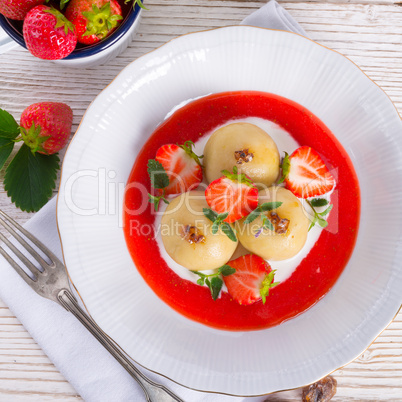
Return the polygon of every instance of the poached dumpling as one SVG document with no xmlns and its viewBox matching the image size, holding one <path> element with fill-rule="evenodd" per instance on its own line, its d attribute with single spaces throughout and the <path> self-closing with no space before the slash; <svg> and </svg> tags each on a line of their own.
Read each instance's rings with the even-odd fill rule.
<svg viewBox="0 0 402 402">
<path fill-rule="evenodd" d="M 266 202 L 282 202 L 281 206 L 275 209 L 269 217 L 270 221 L 276 225 L 277 230 L 273 231 L 268 229 L 263 229 L 257 237 L 255 236 L 262 226 L 262 219 L 259 217 L 250 223 L 244 224 L 245 217 L 236 223 L 237 235 L 241 243 L 247 250 L 260 256 L 266 260 L 276 261 L 283 260 L 293 257 L 301 250 L 305 243 L 307 238 L 310 221 L 301 203 L 296 196 L 288 190 L 282 187 L 272 187 L 259 192 L 259 203 L 260 205 Z"/>
<path fill-rule="evenodd" d="M 205 147 L 203 163 L 205 168 L 205 174 L 208 182 L 212 182 L 222 176 L 221 170 L 232 171 L 233 166 L 237 166 L 240 173 L 244 173 L 259 187 L 266 187 L 272 185 L 276 180 L 279 174 L 280 156 L 276 144 L 268 134 L 263 130 L 255 125 L 248 123 L 233 123 L 216 130 L 210 137 Z"/>
<path fill-rule="evenodd" d="M 216 234 L 211 234 L 212 223 L 203 213 L 203 208 L 209 208 L 205 198 L 204 192 L 198 191 L 191 191 L 182 194 L 171 201 L 167 207 L 162 217 L 161 224 L 161 235 L 163 244 L 169 256 L 179 264 L 190 270 L 194 270 L 199 271 L 219 268 L 229 260 L 237 247 L 238 241 L 232 241 L 219 229 Z"/>
</svg>

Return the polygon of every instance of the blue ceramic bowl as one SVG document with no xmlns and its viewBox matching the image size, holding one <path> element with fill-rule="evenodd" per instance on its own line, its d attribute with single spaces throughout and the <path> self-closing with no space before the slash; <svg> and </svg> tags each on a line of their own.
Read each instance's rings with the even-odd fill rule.
<svg viewBox="0 0 402 402">
<path fill-rule="evenodd" d="M 54 63 L 66 65 L 74 67 L 88 67 L 103 64 L 115 57 L 126 49 L 128 45 L 134 37 L 138 27 L 142 9 L 137 4 L 134 9 L 130 2 L 128 5 L 128 12 L 125 18 L 118 28 L 112 34 L 102 41 L 96 44 L 88 46 L 79 45 L 70 55 L 63 59 L 53 61 Z M 9 19 L 0 14 L 0 25 L 7 34 L 16 42 L 26 49 L 26 45 L 22 33 L 22 21 L 17 21 Z"/>
</svg>

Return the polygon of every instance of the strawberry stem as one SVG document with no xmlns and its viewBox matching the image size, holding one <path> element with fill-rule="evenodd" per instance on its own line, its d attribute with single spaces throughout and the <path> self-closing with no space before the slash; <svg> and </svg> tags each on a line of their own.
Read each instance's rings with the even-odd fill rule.
<svg viewBox="0 0 402 402">
<path fill-rule="evenodd" d="M 252 181 L 243 173 L 239 173 L 238 170 L 237 166 L 233 166 L 233 173 L 232 173 L 227 170 L 222 170 L 221 172 L 224 176 L 233 181 L 237 181 L 238 182 L 246 185 L 250 187 L 254 187 L 254 185 Z"/>
<path fill-rule="evenodd" d="M 282 164 L 281 162 L 280 167 L 282 170 L 282 175 L 278 181 L 277 185 L 278 184 L 280 184 L 285 181 L 288 176 L 290 168 L 290 159 L 288 153 L 284 152 L 285 154 L 285 155 L 282 160 Z"/>
<path fill-rule="evenodd" d="M 40 136 L 41 129 L 40 125 L 36 126 L 33 122 L 31 126 L 28 130 L 20 126 L 21 138 L 25 144 L 30 148 L 32 153 L 34 154 L 38 151 L 44 153 L 48 153 L 43 149 L 43 144 L 50 136 Z"/>
<path fill-rule="evenodd" d="M 276 270 L 272 270 L 269 274 L 267 274 L 262 282 L 260 290 L 260 294 L 263 302 L 264 305 L 266 301 L 266 298 L 269 294 L 270 289 L 278 285 L 281 282 L 273 282 Z"/>
<path fill-rule="evenodd" d="M 106 37 L 112 29 L 116 28 L 119 22 L 123 17 L 118 14 L 112 14 L 110 3 L 109 1 L 100 8 L 93 4 L 92 5 L 92 11 L 85 12 L 81 13 L 86 17 L 87 21 L 86 31 L 82 36 L 88 36 L 95 35 L 97 38 L 102 39 Z"/>
<path fill-rule="evenodd" d="M 44 10 L 44 11 L 53 15 L 56 17 L 56 21 L 55 28 L 63 27 L 64 29 L 65 35 L 67 35 L 69 31 L 73 32 L 75 31 L 75 27 L 74 26 L 62 13 L 55 9 L 55 8 L 52 7 L 49 9 Z"/>
<path fill-rule="evenodd" d="M 195 160 L 197 164 L 203 168 L 203 166 L 200 161 L 201 160 L 199 159 L 204 157 L 204 155 L 201 155 L 199 156 L 194 153 L 192 149 L 195 145 L 192 141 L 185 141 L 183 145 L 179 145 L 179 147 L 183 149 L 186 153 L 188 155 L 193 159 Z"/>
</svg>

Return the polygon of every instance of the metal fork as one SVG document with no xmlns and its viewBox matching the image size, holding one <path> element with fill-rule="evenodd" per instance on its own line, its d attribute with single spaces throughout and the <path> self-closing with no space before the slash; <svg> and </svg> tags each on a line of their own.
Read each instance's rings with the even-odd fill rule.
<svg viewBox="0 0 402 402">
<path fill-rule="evenodd" d="M 19 259 L 20 263 L 10 256 L 4 248 L 0 246 L 0 253 L 33 290 L 41 296 L 56 302 L 72 313 L 113 356 L 140 385 L 145 395 L 147 402 L 169 402 L 174 401 L 185 402 L 167 388 L 147 378 L 141 371 L 136 368 L 120 349 L 80 307 L 71 291 L 67 273 L 64 265 L 50 250 L 24 228 L 0 210 L 0 223 L 41 267 L 42 271 L 37 268 L 7 237 L 0 232 L 0 238 L 4 243 Z M 42 257 L 18 232 L 22 234 L 31 242 L 49 259 L 50 263 L 46 262 Z M 31 272 L 32 277 L 21 267 L 20 262 Z"/>
</svg>

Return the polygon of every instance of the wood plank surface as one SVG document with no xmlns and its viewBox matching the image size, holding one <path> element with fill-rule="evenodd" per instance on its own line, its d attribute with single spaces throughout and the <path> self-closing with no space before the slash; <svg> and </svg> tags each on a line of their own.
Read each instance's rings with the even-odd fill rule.
<svg viewBox="0 0 402 402">
<path fill-rule="evenodd" d="M 125 52 L 107 65 L 89 69 L 78 70 L 64 67 L 33 58 L 21 48 L 0 56 L 0 106 L 18 118 L 25 107 L 32 103 L 45 100 L 66 102 L 74 109 L 74 132 L 89 104 L 123 67 L 140 56 L 155 49 L 176 36 L 190 32 L 237 24 L 246 16 L 263 5 L 266 1 L 230 0 L 149 0 L 145 2 L 150 10 L 144 13 L 138 35 Z M 386 92 L 402 114 L 402 1 L 389 0 L 305 1 L 291 0 L 280 3 L 303 27 L 312 39 L 347 56 Z M 43 401 L 78 401 L 82 400 L 56 369 L 5 305 L 0 300 L 0 401 L 24 402 Z M 333 401 L 402 401 L 402 312 L 357 360 L 333 373 L 338 382 L 338 391 Z M 2 182 L 5 169 L 0 172 L 0 208 L 23 224 L 32 214 L 18 211 L 6 196 Z M 295 390 L 267 396 L 268 401 L 300 401 L 300 391 Z"/>
</svg>

